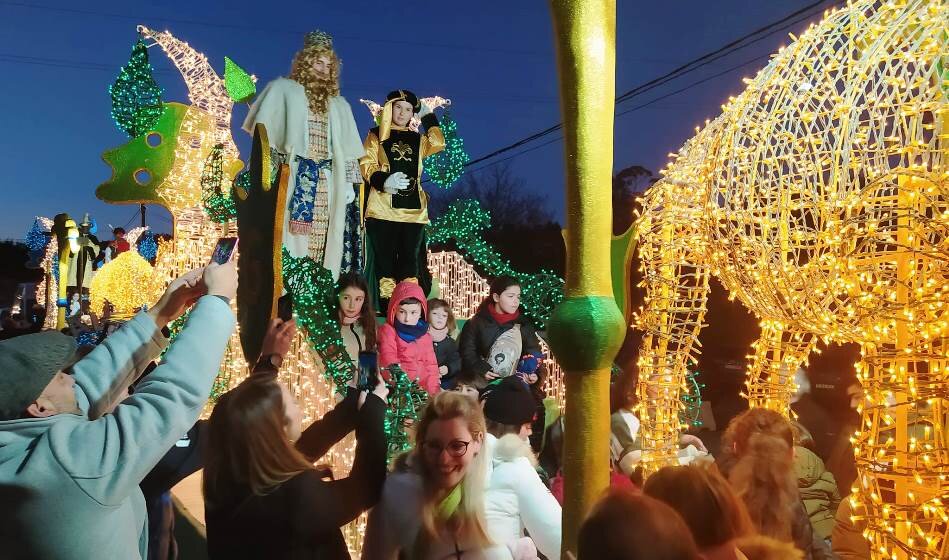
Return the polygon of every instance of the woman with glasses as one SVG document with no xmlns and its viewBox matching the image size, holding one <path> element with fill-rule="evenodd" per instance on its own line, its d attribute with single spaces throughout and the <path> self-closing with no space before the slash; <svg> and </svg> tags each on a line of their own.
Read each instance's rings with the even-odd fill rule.
<svg viewBox="0 0 949 560">
<path fill-rule="evenodd" d="M 536 558 L 536 550 L 529 538 L 520 538 L 508 543 L 493 543 L 488 535 L 484 509 L 486 454 L 482 452 L 486 430 L 484 417 L 478 402 L 459 393 L 450 391 L 436 394 L 429 402 L 418 425 L 415 446 L 408 458 L 406 471 L 389 475 L 384 487 L 382 501 L 370 512 L 362 558 L 388 560 L 404 557 L 415 559 L 454 560 L 496 559 L 500 560 Z"/>
</svg>

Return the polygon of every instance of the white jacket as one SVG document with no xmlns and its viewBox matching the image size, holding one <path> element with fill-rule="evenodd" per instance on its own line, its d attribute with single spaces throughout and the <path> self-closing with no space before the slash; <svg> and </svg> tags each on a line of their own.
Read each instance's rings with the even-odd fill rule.
<svg viewBox="0 0 949 560">
<path fill-rule="evenodd" d="M 422 504 L 422 480 L 417 474 L 410 472 L 391 473 L 386 480 L 380 502 L 369 513 L 362 555 L 362 560 L 397 560 L 400 552 L 408 554 L 414 545 L 421 526 L 420 515 Z M 456 544 L 462 560 L 512 560 L 514 556 L 510 546 L 497 545 L 484 549 L 473 549 L 463 542 L 457 543 L 452 539 L 446 538 L 430 544 L 426 559 L 456 558 Z"/>
<path fill-rule="evenodd" d="M 561 558 L 562 514 L 560 505 L 541 480 L 535 469 L 536 459 L 528 443 L 513 433 L 499 438 L 487 433 L 485 446 L 492 459 L 489 464 L 485 497 L 485 512 L 489 535 L 495 542 L 506 543 L 511 542 L 522 536 L 525 528 L 539 550 L 548 558 Z"/>
</svg>

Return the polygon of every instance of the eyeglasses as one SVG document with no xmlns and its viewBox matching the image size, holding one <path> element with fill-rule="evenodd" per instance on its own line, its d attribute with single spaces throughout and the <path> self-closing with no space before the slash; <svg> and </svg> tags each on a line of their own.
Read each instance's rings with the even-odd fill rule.
<svg viewBox="0 0 949 560">
<path fill-rule="evenodd" d="M 422 446 L 424 452 L 431 457 L 435 457 L 440 456 L 443 451 L 447 451 L 451 457 L 459 458 L 466 454 L 470 441 L 454 440 L 444 446 L 434 441 L 425 441 Z"/>
</svg>

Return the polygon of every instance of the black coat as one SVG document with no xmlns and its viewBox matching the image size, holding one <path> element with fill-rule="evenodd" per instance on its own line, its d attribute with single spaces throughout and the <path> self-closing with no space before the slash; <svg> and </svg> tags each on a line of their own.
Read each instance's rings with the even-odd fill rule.
<svg viewBox="0 0 949 560">
<path fill-rule="evenodd" d="M 459 378 L 460 382 L 472 385 L 481 388 L 487 384 L 485 374 L 492 371 L 492 367 L 486 359 L 494 343 L 502 333 L 513 328 L 516 323 L 520 325 L 522 340 L 522 346 L 521 355 L 532 353 L 541 353 L 541 347 L 534 328 L 530 321 L 522 314 L 515 320 L 502 324 L 498 324 L 487 308 L 482 308 L 469 320 L 465 324 L 459 339 L 459 347 L 462 363 L 462 372 Z"/>
<path fill-rule="evenodd" d="M 239 486 L 226 493 L 226 502 L 213 507 L 210 503 L 206 513 L 209 559 L 327 559 L 350 558 L 340 527 L 352 521 L 378 501 L 386 474 L 386 439 L 383 426 L 385 405 L 376 395 L 369 395 L 361 409 L 356 410 L 357 392 L 351 388 L 345 399 L 319 421 L 315 422 L 303 432 L 296 446 L 309 460 L 317 460 L 355 427 L 357 442 L 352 470 L 347 478 L 327 481 L 319 470 L 308 470 L 295 476 L 267 494 L 258 496 Z"/>
<path fill-rule="evenodd" d="M 447 374 L 441 377 L 441 388 L 447 390 L 453 389 L 457 386 L 458 380 L 458 376 L 461 370 L 461 359 L 457 342 L 448 335 L 443 340 L 434 342 L 434 347 L 436 359 L 439 366 L 447 366 L 448 370 Z"/>
</svg>

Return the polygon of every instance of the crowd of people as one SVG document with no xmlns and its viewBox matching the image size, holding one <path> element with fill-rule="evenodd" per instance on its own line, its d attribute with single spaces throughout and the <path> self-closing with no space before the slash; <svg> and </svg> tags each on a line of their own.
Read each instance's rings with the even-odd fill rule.
<svg viewBox="0 0 949 560">
<path fill-rule="evenodd" d="M 251 375 L 219 398 L 208 420 L 199 420 L 235 322 L 229 303 L 236 293 L 237 274 L 232 262 L 192 271 L 172 283 L 161 298 L 87 352 L 77 352 L 76 339 L 56 330 L 30 333 L 0 341 L 0 493 L 3 497 L 0 549 L 22 558 L 175 558 L 174 540 L 169 531 L 170 488 L 202 467 L 209 558 L 349 558 L 341 528 L 368 511 L 362 558 L 561 558 L 562 418 L 544 419 L 543 357 L 533 325 L 520 314 L 520 286 L 511 278 L 497 278 L 479 311 L 460 328 L 447 301 L 425 299 L 417 284 L 404 282 L 395 287 L 384 322 L 378 325 L 364 278 L 350 272 L 338 280 L 337 309 L 341 337 L 355 364 L 347 392 L 330 412 L 303 429 L 301 408 L 278 372 L 296 330 L 295 321 L 272 320 Z M 611 488 L 582 524 L 577 551 L 580 558 L 627 559 L 832 559 L 831 541 L 844 558 L 865 558 L 858 530 L 834 519 L 840 499 L 833 477 L 807 445 L 807 431 L 774 411 L 753 408 L 730 421 L 716 457 L 704 454 L 684 466 L 666 467 L 643 480 L 633 397 L 635 376 L 621 375 L 613 385 Z M 385 368 L 396 363 L 431 394 L 414 427 L 414 447 L 388 464 L 384 422 L 389 390 Z M 336 473 L 319 462 L 332 446 L 355 431 L 355 454 L 350 473 Z M 360 386 L 358 357 L 365 352 L 378 352 L 379 375 L 372 387 Z M 184 328 L 170 344 L 166 326 L 191 308 Z M 685 433 L 679 444 L 707 450 L 699 438 Z"/>
</svg>

